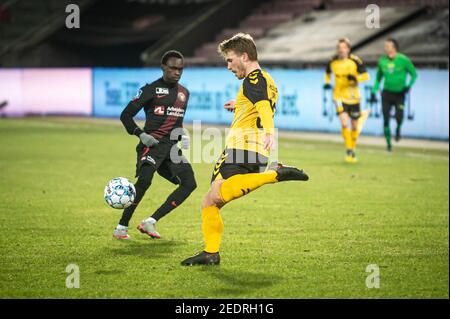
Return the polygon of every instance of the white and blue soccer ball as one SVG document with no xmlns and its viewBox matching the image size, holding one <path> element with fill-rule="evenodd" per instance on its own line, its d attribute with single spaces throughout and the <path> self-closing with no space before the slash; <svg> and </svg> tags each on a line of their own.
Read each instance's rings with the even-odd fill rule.
<svg viewBox="0 0 450 319">
<path fill-rule="evenodd" d="M 111 207 L 117 209 L 123 209 L 129 207 L 134 201 L 136 195 L 136 191 L 134 186 L 128 179 L 121 177 L 117 177 L 109 181 L 105 187 L 104 192 L 104 198 L 107 204 Z"/>
</svg>

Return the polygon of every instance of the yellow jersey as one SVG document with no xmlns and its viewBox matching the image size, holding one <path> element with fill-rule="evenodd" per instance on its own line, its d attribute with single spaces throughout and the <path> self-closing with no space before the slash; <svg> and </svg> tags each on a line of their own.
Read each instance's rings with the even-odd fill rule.
<svg viewBox="0 0 450 319">
<path fill-rule="evenodd" d="M 325 83 L 330 85 L 331 77 L 331 72 L 334 76 L 334 81 L 333 98 L 336 104 L 349 104 L 351 105 L 360 103 L 360 94 L 358 86 L 358 83 L 369 80 L 369 75 L 364 64 L 360 58 L 352 54 L 347 59 L 341 59 L 337 56 L 333 57 L 327 66 L 325 77 Z M 348 76 L 353 76 L 357 81 L 357 82 L 349 80 Z"/>
<path fill-rule="evenodd" d="M 259 69 L 250 73 L 243 81 L 237 95 L 233 121 L 226 142 L 226 147 L 232 149 L 238 149 L 256 152 L 268 157 L 269 152 L 263 149 L 264 137 L 264 133 L 273 133 L 274 128 L 273 119 L 276 109 L 276 104 L 278 96 L 278 90 L 271 76 L 265 71 Z"/>
</svg>

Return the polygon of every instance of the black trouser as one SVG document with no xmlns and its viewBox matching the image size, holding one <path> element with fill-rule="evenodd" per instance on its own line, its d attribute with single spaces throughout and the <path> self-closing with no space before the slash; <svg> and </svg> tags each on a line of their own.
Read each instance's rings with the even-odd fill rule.
<svg viewBox="0 0 450 319">
<path fill-rule="evenodd" d="M 384 123 L 384 128 L 389 127 L 390 114 L 393 106 L 395 109 L 395 116 L 398 128 L 402 125 L 404 115 L 404 106 L 405 94 L 401 92 L 401 93 L 390 92 L 388 91 L 382 91 L 382 107 Z"/>
<path fill-rule="evenodd" d="M 120 225 L 127 226 L 136 208 L 150 186 L 155 172 L 172 183 L 179 186 L 176 190 L 170 194 L 166 200 L 155 212 L 152 217 L 158 220 L 167 214 L 182 203 L 193 191 L 197 187 L 194 174 L 192 167 L 177 147 L 170 144 L 161 142 L 161 143 L 151 148 L 146 147 L 140 143 L 136 148 L 137 154 L 136 174 L 139 178 L 135 184 L 136 196 L 133 204 L 124 210 L 122 217 L 119 223 Z"/>
</svg>

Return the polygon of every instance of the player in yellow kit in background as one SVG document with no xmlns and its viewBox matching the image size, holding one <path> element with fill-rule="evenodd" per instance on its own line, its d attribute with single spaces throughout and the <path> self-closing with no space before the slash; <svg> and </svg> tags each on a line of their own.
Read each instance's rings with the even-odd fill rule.
<svg viewBox="0 0 450 319">
<path fill-rule="evenodd" d="M 351 46 L 348 39 L 343 38 L 338 40 L 337 49 L 337 55 L 333 57 L 327 65 L 324 88 L 331 89 L 331 74 L 334 74 L 334 81 L 333 98 L 342 127 L 341 131 L 344 141 L 346 149 L 346 155 L 345 160 L 350 163 L 355 163 L 357 160 L 355 151 L 357 140 L 363 125 L 369 114 L 369 110 L 361 111 L 358 83 L 369 80 L 369 75 L 361 59 L 351 53 Z M 351 131 L 349 127 L 349 120 L 351 123 Z"/>
<path fill-rule="evenodd" d="M 274 122 L 273 118 L 276 108 L 278 93 L 275 83 L 269 74 L 261 69 L 258 62 L 256 46 L 251 36 L 243 33 L 239 33 L 231 38 L 222 42 L 219 46 L 218 51 L 226 60 L 228 69 L 235 74 L 238 79 L 243 81 L 235 101 L 231 101 L 225 104 L 226 109 L 234 111 L 234 116 L 230 132 L 226 141 L 226 147 L 220 158 L 216 164 L 212 175 L 211 186 L 202 203 L 202 230 L 204 237 L 204 250 L 198 254 L 183 261 L 182 265 L 188 266 L 195 265 L 216 265 L 220 263 L 219 250 L 224 227 L 220 214 L 220 209 L 232 200 L 239 198 L 264 185 L 283 181 L 294 180 L 306 181 L 309 177 L 302 170 L 277 163 L 268 164 L 269 152 L 275 148 Z"/>
</svg>

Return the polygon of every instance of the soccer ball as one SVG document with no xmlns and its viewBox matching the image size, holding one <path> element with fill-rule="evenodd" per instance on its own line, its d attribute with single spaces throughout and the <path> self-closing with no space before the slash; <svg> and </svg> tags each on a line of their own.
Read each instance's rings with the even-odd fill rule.
<svg viewBox="0 0 450 319">
<path fill-rule="evenodd" d="M 109 181 L 105 187 L 104 192 L 104 198 L 106 202 L 110 207 L 118 209 L 123 209 L 129 207 L 133 202 L 135 198 L 136 192 L 134 185 L 127 179 L 122 177 L 117 177 Z"/>
</svg>

